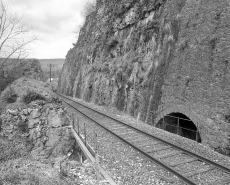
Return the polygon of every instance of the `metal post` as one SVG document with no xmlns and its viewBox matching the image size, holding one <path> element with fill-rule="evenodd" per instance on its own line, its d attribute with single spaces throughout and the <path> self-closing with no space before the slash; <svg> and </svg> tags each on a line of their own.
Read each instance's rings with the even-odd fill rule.
<svg viewBox="0 0 230 185">
<path fill-rule="evenodd" d="M 51 62 L 50 64 L 50 83 L 51 81 Z"/>
<path fill-rule="evenodd" d="M 98 143 L 97 138 L 97 134 L 94 130 L 95 135 L 94 133 L 95 137 L 95 151 L 97 155 L 98 149 Z"/>
<path fill-rule="evenodd" d="M 75 131 L 75 118 L 73 112 L 72 114 L 72 126 Z"/>
<path fill-rule="evenodd" d="M 151 104 L 153 96 L 151 95 L 149 100 L 149 104 L 147 109 L 147 113 L 145 121 L 146 125 L 148 123 L 148 119 L 151 106 Z"/>
<path fill-rule="evenodd" d="M 177 133 L 179 136 L 179 118 L 177 118 Z"/>
<path fill-rule="evenodd" d="M 79 155 L 80 161 L 81 165 L 83 161 L 83 159 L 82 150 L 81 152 L 80 150 L 80 157 Z"/>
<path fill-rule="evenodd" d="M 97 134 L 95 131 L 95 154 L 96 168 L 97 168 L 96 171 L 97 181 L 99 181 L 99 173 L 98 172 L 99 168 L 99 164 L 98 149 L 98 143 L 97 138 Z"/>
<path fill-rule="evenodd" d="M 197 141 L 198 139 L 198 131 L 196 131 L 196 142 L 199 142 Z"/>
<path fill-rule="evenodd" d="M 77 116 L 77 120 L 78 130 L 78 134 L 80 137 L 80 129 L 79 118 Z"/>
<path fill-rule="evenodd" d="M 84 122 L 84 131 L 85 143 L 85 147 L 86 145 L 86 127 Z"/>
</svg>

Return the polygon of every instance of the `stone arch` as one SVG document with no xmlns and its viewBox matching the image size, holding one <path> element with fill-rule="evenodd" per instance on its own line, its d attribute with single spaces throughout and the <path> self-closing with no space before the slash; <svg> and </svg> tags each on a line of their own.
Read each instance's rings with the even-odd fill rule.
<svg viewBox="0 0 230 185">
<path fill-rule="evenodd" d="M 193 111 L 184 106 L 180 105 L 174 105 L 174 106 L 167 108 L 160 112 L 155 119 L 154 124 L 155 127 L 159 121 L 164 117 L 170 114 L 175 113 L 179 113 L 183 114 L 189 118 L 194 124 L 196 126 L 197 130 L 200 134 L 201 140 L 203 140 L 201 133 L 200 127 L 201 129 L 203 125 L 202 118 Z"/>
</svg>

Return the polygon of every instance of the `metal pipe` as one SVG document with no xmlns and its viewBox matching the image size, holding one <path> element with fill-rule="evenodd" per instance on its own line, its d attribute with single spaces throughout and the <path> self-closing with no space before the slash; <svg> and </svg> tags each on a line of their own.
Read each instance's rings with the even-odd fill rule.
<svg viewBox="0 0 230 185">
<path fill-rule="evenodd" d="M 76 131 L 75 128 L 75 118 L 73 112 L 72 115 L 72 126 L 75 131 Z"/>
<path fill-rule="evenodd" d="M 77 117 L 78 130 L 78 134 L 80 137 L 80 129 L 79 118 Z"/>
<path fill-rule="evenodd" d="M 179 118 L 177 118 L 177 133 L 179 136 L 179 127 L 180 129 L 179 124 Z"/>
<path fill-rule="evenodd" d="M 85 147 L 86 145 L 86 141 L 87 143 L 86 138 L 86 127 L 84 122 L 84 135 L 85 139 L 84 137 L 85 141 Z"/>
<path fill-rule="evenodd" d="M 50 83 L 51 81 L 51 62 L 50 64 Z"/>
<path fill-rule="evenodd" d="M 193 122 L 192 120 L 178 117 L 169 115 L 165 115 L 167 116 L 163 116 L 166 117 L 179 118 L 179 119 Z"/>
</svg>

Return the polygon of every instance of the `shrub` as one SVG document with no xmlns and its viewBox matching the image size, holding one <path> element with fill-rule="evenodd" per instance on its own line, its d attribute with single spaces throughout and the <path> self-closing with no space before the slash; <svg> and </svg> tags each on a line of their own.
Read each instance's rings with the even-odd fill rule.
<svg viewBox="0 0 230 185">
<path fill-rule="evenodd" d="M 82 14 L 85 18 L 86 17 L 91 14 L 91 13 L 95 11 L 96 7 L 96 0 L 90 0 L 92 1 L 87 1 L 85 6 L 84 7 L 83 12 L 82 10 Z"/>
<path fill-rule="evenodd" d="M 3 101 L 5 101 L 7 103 L 14 103 L 17 99 L 18 95 L 16 94 L 12 88 L 8 88 L 10 89 L 5 93 L 4 92 L 2 99 L 3 97 Z"/>
<path fill-rule="evenodd" d="M 8 86 L 13 83 L 16 79 L 16 78 L 10 76 L 10 74 L 7 78 L 3 76 L 0 74 L 0 91 L 4 91 L 7 87 Z"/>
<path fill-rule="evenodd" d="M 23 102 L 27 104 L 31 103 L 32 101 L 41 100 L 46 100 L 46 98 L 40 94 L 36 93 L 38 92 L 33 91 L 29 91 L 26 95 L 23 96 Z"/>
</svg>

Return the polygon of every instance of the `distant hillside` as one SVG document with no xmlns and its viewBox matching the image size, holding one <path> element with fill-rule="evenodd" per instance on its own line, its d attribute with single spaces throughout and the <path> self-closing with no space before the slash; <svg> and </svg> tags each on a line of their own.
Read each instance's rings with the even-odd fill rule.
<svg viewBox="0 0 230 185">
<path fill-rule="evenodd" d="M 65 59 L 39 59 L 39 61 L 41 65 L 43 71 L 49 71 L 49 65 L 52 64 L 52 65 L 55 69 L 58 68 L 56 69 L 61 69 L 65 61 Z"/>
<path fill-rule="evenodd" d="M 39 59 L 39 61 L 41 65 L 42 70 L 46 79 L 49 78 L 50 65 L 51 63 L 51 69 L 52 75 L 51 73 L 52 78 L 58 78 L 60 73 L 62 69 L 62 67 L 65 61 L 65 59 L 61 59 L 60 58 L 56 59 Z"/>
</svg>

